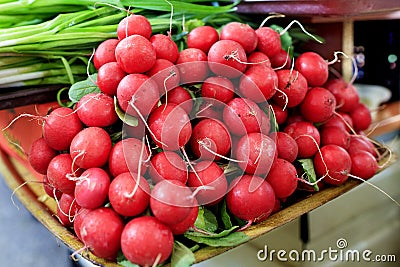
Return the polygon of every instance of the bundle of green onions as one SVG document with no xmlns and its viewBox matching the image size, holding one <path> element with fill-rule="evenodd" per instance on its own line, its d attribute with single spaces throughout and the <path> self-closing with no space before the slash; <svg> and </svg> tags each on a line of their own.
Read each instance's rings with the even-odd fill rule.
<svg viewBox="0 0 400 267">
<path fill-rule="evenodd" d="M 163 33 L 173 27 L 173 37 L 178 41 L 192 25 L 207 24 L 222 25 L 230 21 L 240 19 L 233 12 L 237 2 L 225 1 L 214 2 L 202 0 L 169 1 L 165 0 L 81 0 L 77 1 L 65 0 L 22 0 L 16 1 L 0 0 L 0 88 L 12 88 L 38 85 L 61 84 L 71 84 L 87 78 L 87 74 L 93 71 L 93 67 L 89 61 L 90 56 L 95 48 L 104 40 L 117 37 L 116 32 L 119 21 L 130 13 L 146 15 L 153 27 L 153 33 Z"/>
</svg>

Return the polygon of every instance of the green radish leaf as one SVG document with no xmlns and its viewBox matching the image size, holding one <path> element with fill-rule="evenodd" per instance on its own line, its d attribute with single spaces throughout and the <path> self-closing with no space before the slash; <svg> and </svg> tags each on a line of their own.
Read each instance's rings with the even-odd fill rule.
<svg viewBox="0 0 400 267">
<path fill-rule="evenodd" d="M 198 243 L 206 244 L 206 245 L 214 247 L 225 247 L 236 246 L 246 242 L 251 238 L 249 236 L 242 232 L 234 232 L 222 237 L 208 237 L 204 236 L 192 235 L 187 232 L 186 234 L 185 232 L 185 237 L 189 239 Z"/>
<path fill-rule="evenodd" d="M 138 126 L 138 119 L 135 117 L 125 113 L 120 107 L 119 108 L 118 102 L 116 97 L 114 97 L 114 107 L 118 117 L 126 124 L 134 127 Z"/>
<path fill-rule="evenodd" d="M 215 232 L 218 228 L 218 224 L 216 216 L 209 210 L 204 207 L 200 206 L 199 209 L 198 216 L 194 224 L 196 228 L 203 230 L 207 232 Z"/>
<path fill-rule="evenodd" d="M 126 259 L 126 258 L 121 251 L 118 254 L 117 259 L 117 263 L 122 266 L 125 267 L 141 267 L 138 265 L 133 263 Z"/>
<path fill-rule="evenodd" d="M 184 25 L 185 30 L 188 32 L 189 32 L 195 28 L 202 26 L 206 25 L 205 24 L 202 20 L 198 19 L 193 19 L 186 21 Z"/>
<path fill-rule="evenodd" d="M 227 210 L 227 207 L 225 199 L 222 203 L 220 214 L 221 218 L 223 224 L 225 229 L 229 229 L 233 227 L 233 225 L 229 214 Z"/>
<path fill-rule="evenodd" d="M 175 241 L 171 258 L 171 266 L 174 267 L 184 267 L 191 266 L 195 261 L 195 257 L 192 251 L 187 247 L 183 244 L 177 241 Z"/>
<path fill-rule="evenodd" d="M 187 230 L 186 235 L 190 236 L 194 236 L 208 238 L 219 238 L 227 236 L 230 234 L 240 226 L 235 225 L 237 226 L 233 226 L 229 229 L 224 230 L 218 233 L 203 233 L 195 231 L 188 231 Z"/>
<path fill-rule="evenodd" d="M 312 183 L 316 182 L 317 179 L 314 167 L 313 160 L 310 158 L 306 159 L 300 159 L 297 161 L 301 164 L 304 171 L 305 172 L 307 181 Z M 319 188 L 317 184 L 315 184 L 314 187 L 315 191 L 319 191 Z"/>
<path fill-rule="evenodd" d="M 85 80 L 74 83 L 70 88 L 68 94 L 69 98 L 73 103 L 77 103 L 82 97 L 90 93 L 99 92 L 100 92 L 100 90 L 97 85 L 92 82 L 96 82 L 97 78 L 97 73 L 91 75 Z"/>
</svg>

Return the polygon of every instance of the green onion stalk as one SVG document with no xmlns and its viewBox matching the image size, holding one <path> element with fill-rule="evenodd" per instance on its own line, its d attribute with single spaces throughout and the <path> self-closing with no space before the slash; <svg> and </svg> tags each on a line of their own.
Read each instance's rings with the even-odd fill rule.
<svg viewBox="0 0 400 267">
<path fill-rule="evenodd" d="M 173 0 L 82 0 L 78 1 L 64 0 L 22 0 L 16 1 L 0 0 L 0 88 L 39 85 L 62 84 L 71 85 L 78 81 L 85 79 L 89 73 L 95 70 L 89 59 L 99 44 L 108 39 L 117 38 L 116 31 L 120 20 L 132 13 L 146 16 L 152 25 L 153 33 L 166 33 L 172 28 L 172 36 L 182 50 L 185 46 L 185 36 L 190 29 L 197 26 L 209 24 L 215 26 L 221 26 L 231 21 L 237 21 L 241 19 L 233 12 L 238 2 L 226 1 L 215 2 L 200 0 L 177 1 Z"/>
</svg>

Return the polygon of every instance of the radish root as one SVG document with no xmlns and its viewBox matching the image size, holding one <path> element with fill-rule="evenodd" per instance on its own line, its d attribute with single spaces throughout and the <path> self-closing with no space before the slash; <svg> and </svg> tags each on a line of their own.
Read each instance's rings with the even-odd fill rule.
<svg viewBox="0 0 400 267">
<path fill-rule="evenodd" d="M 269 16 L 262 21 L 259 27 L 260 28 L 262 28 L 269 19 L 276 18 L 282 18 L 286 16 L 284 14 L 276 13 L 271 13 L 273 14 Z"/>
<path fill-rule="evenodd" d="M 305 34 L 317 41 L 318 43 L 322 43 L 324 42 L 320 40 L 316 37 L 307 31 L 299 21 L 295 20 L 292 21 L 288 24 L 286 28 L 285 28 L 279 33 L 281 36 L 287 32 L 291 26 L 295 23 L 299 25 L 299 26 Z"/>
<path fill-rule="evenodd" d="M 238 231 L 243 231 L 249 227 L 253 224 L 254 220 L 249 220 L 246 224 L 237 230 Z"/>
<path fill-rule="evenodd" d="M 202 140 L 198 140 L 197 143 L 206 150 L 212 154 L 221 158 L 225 159 L 229 161 L 240 163 L 244 163 L 246 161 L 242 161 L 230 158 L 220 154 L 214 151 L 210 148 L 211 144 L 211 142 L 209 138 L 206 138 Z M 206 142 L 207 141 L 209 142 Z"/>
<path fill-rule="evenodd" d="M 330 61 L 327 62 L 327 65 L 331 65 L 337 62 L 340 62 L 340 60 L 338 56 L 338 54 L 340 54 L 347 58 L 349 58 L 349 56 L 343 52 L 339 51 L 335 51 L 334 54 L 334 59 Z"/>
<path fill-rule="evenodd" d="M 167 97 L 168 93 L 168 89 L 166 84 L 168 80 L 169 79 L 176 76 L 176 72 L 173 70 L 171 70 L 169 75 L 164 79 L 163 84 L 164 89 L 165 93 L 165 105 L 163 111 L 164 112 L 168 102 L 168 98 Z"/>
<path fill-rule="evenodd" d="M 13 206 L 17 208 L 17 210 L 20 210 L 19 206 L 16 203 L 14 199 L 14 196 L 18 190 L 27 184 L 31 182 L 34 183 L 42 183 L 40 184 L 44 183 L 41 181 L 37 181 L 31 180 L 33 181 L 26 181 L 18 186 L 13 190 L 11 195 L 10 198 L 13 205 Z"/>
<path fill-rule="evenodd" d="M 45 117 L 40 116 L 36 115 L 34 115 L 26 113 L 23 113 L 13 119 L 7 126 L 2 129 L 2 131 L 4 131 L 11 127 L 17 120 L 23 117 L 28 117 L 32 119 L 32 120 L 35 119 L 43 123 L 41 124 L 42 126 L 45 120 Z"/>
<path fill-rule="evenodd" d="M 197 187 L 193 192 L 189 198 L 192 199 L 194 199 L 198 193 L 202 190 L 215 190 L 215 187 L 206 185 L 202 185 L 202 186 Z"/>
<path fill-rule="evenodd" d="M 275 71 L 279 70 L 284 68 L 288 62 L 290 58 L 289 51 L 290 51 L 290 47 L 288 47 L 287 55 L 285 61 L 281 66 L 274 68 L 272 69 Z"/>
<path fill-rule="evenodd" d="M 141 150 L 138 163 L 137 177 L 136 181 L 135 186 L 130 194 L 124 194 L 124 196 L 128 198 L 132 198 L 134 196 L 138 189 L 140 183 L 141 175 L 141 170 L 143 159 L 144 150 L 145 146 L 145 137 L 142 138 L 142 143 Z"/>
<path fill-rule="evenodd" d="M 213 104 L 212 103 L 208 103 L 208 104 L 197 112 L 196 111 L 195 117 L 198 117 L 200 113 L 210 108 L 212 108 Z"/>
<path fill-rule="evenodd" d="M 349 177 L 353 178 L 354 179 L 358 180 L 369 185 L 370 186 L 374 188 L 383 194 L 387 197 L 398 206 L 400 207 L 400 203 L 397 201 L 382 189 L 374 184 L 368 181 L 354 175 L 350 174 L 349 173 Z"/>
<path fill-rule="evenodd" d="M 235 50 L 230 53 L 231 54 L 224 55 L 224 58 L 227 62 L 228 61 L 231 59 L 235 60 L 240 63 L 242 64 L 249 65 L 255 65 L 262 64 L 266 62 L 270 62 L 270 60 L 268 59 L 262 61 L 256 62 L 247 62 L 241 61 L 239 57 L 238 56 L 238 50 Z"/>
<path fill-rule="evenodd" d="M 282 90 L 281 90 L 276 86 L 275 85 L 275 90 L 281 93 L 285 99 L 285 103 L 283 109 L 282 107 L 283 112 L 286 108 L 288 104 L 289 99 L 287 94 Z M 280 97 L 282 97 L 281 95 Z"/>
<path fill-rule="evenodd" d="M 143 116 L 139 110 L 134 104 L 135 100 L 133 96 L 130 102 L 129 100 L 129 104 L 136 112 L 137 113 L 144 124 L 146 128 L 153 137 L 155 141 L 156 141 L 164 146 L 169 147 L 166 144 L 159 140 L 158 139 L 154 133 L 152 131 L 148 125 L 146 120 Z"/>
<path fill-rule="evenodd" d="M 162 255 L 163 254 L 159 253 L 156 258 L 153 264 L 152 263 L 152 267 L 157 267 L 160 261 Z"/>
<path fill-rule="evenodd" d="M 166 2 L 170 5 L 171 9 L 170 16 L 169 27 L 169 31 L 167 32 L 168 36 L 168 37 L 172 38 L 172 26 L 173 22 L 174 6 L 167 0 L 163 0 Z"/>
<path fill-rule="evenodd" d="M 204 186 L 204 184 L 200 177 L 199 176 L 197 172 L 193 166 L 184 148 L 185 147 L 181 147 L 181 150 L 185 159 L 186 159 L 187 163 L 192 170 L 196 177 L 198 179 L 202 186 Z"/>
<path fill-rule="evenodd" d="M 76 258 L 77 253 L 78 254 L 81 254 L 89 248 L 85 245 L 83 247 L 73 252 L 70 256 L 71 259 L 75 262 L 79 261 L 79 258 Z"/>
<path fill-rule="evenodd" d="M 294 139 L 296 140 L 301 137 L 306 137 L 311 138 L 311 139 L 316 146 L 318 150 L 319 156 L 320 154 L 321 159 L 326 171 L 326 173 L 321 177 L 314 182 L 310 182 L 306 180 L 301 178 L 297 178 L 297 180 L 298 180 L 309 185 L 313 186 L 320 182 L 321 181 L 327 176 L 334 180 L 338 180 L 329 175 L 329 171 L 327 166 L 325 162 L 319 146 L 314 137 L 310 135 L 304 134 L 302 135 L 300 135 Z"/>
<path fill-rule="evenodd" d="M 86 73 L 88 77 L 93 84 L 97 85 L 97 82 L 93 80 L 93 79 L 90 75 L 89 69 L 91 64 L 90 64 L 94 56 L 95 52 L 95 48 L 93 48 L 93 51 L 88 61 L 87 67 L 86 69 Z"/>
</svg>

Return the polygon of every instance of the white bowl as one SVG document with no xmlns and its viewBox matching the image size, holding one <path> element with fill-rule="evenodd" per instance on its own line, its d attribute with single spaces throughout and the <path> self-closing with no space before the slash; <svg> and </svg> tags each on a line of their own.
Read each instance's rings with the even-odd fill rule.
<svg viewBox="0 0 400 267">
<path fill-rule="evenodd" d="M 392 94 L 392 93 L 388 88 L 378 85 L 358 84 L 354 84 L 357 90 L 360 97 L 360 101 L 367 105 L 370 110 L 372 111 L 377 109 L 381 104 L 386 102 L 391 98 Z"/>
</svg>

